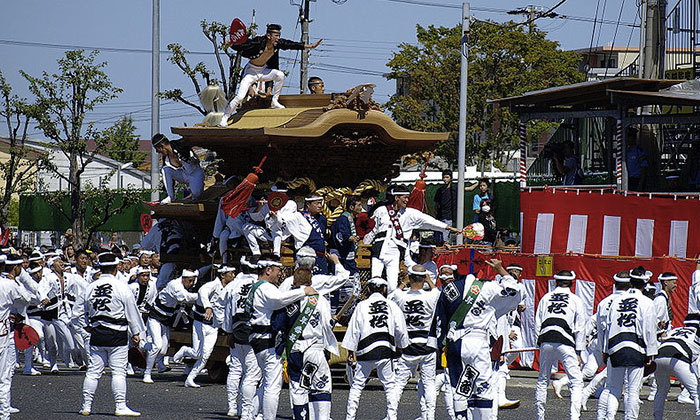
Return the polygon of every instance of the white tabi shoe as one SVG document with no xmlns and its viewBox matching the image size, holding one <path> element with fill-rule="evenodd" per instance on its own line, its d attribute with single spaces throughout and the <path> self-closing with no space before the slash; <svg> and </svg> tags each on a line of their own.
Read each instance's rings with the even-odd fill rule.
<svg viewBox="0 0 700 420">
<path fill-rule="evenodd" d="M 285 106 L 278 102 L 280 101 L 273 99 L 271 102 L 271 109 L 284 109 L 285 107 Z"/>
<path fill-rule="evenodd" d="M 200 388 L 201 386 L 188 378 L 185 382 L 185 387 L 190 388 Z"/>
<path fill-rule="evenodd" d="M 223 127 L 224 128 L 228 127 L 228 122 L 229 116 L 228 116 L 225 114 L 224 114 L 221 119 L 218 125 L 219 127 Z"/>
<path fill-rule="evenodd" d="M 186 346 L 183 346 L 173 355 L 172 360 L 175 363 L 182 363 L 183 359 L 184 359 L 185 347 Z"/>
<path fill-rule="evenodd" d="M 25 375 L 30 376 L 37 376 L 41 375 L 41 372 L 33 368 L 30 369 L 32 370 L 26 370 L 22 373 Z"/>
<path fill-rule="evenodd" d="M 142 381 L 143 383 L 152 384 L 154 383 L 150 374 L 144 374 Z"/>
<path fill-rule="evenodd" d="M 136 417 L 141 416 L 141 413 L 133 410 L 128 407 L 124 407 L 116 410 L 115 412 L 115 416 L 126 417 Z"/>
<path fill-rule="evenodd" d="M 10 406 L 9 411 L 10 414 L 15 414 L 20 412 L 21 411 L 17 408 Z"/>
<path fill-rule="evenodd" d="M 678 403 L 683 404 L 694 404 L 694 400 L 690 397 L 689 392 L 684 388 L 682 392 L 679 395 L 677 399 Z"/>
<path fill-rule="evenodd" d="M 561 390 L 562 392 L 563 385 L 560 381 L 556 380 L 552 381 L 552 386 L 554 390 L 555 395 L 560 399 L 562 399 Z"/>
</svg>

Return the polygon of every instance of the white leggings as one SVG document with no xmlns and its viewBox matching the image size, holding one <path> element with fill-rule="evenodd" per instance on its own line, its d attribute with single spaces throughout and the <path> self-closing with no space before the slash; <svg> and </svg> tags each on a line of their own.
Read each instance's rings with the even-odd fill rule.
<svg viewBox="0 0 700 420">
<path fill-rule="evenodd" d="M 149 318 L 147 324 L 147 328 L 149 340 L 145 347 L 147 354 L 147 361 L 144 375 L 150 375 L 154 366 L 157 357 L 166 355 L 169 344 L 170 328 L 167 326 L 152 318 Z"/>
<path fill-rule="evenodd" d="M 97 388 L 99 378 L 101 377 L 105 367 L 108 363 L 111 371 L 112 383 L 112 390 L 117 411 L 126 407 L 126 371 L 128 356 L 128 346 L 107 347 L 90 345 L 89 350 L 89 363 L 83 385 L 83 405 L 87 407 L 91 407 L 95 392 Z"/>
<path fill-rule="evenodd" d="M 657 384 L 657 392 L 654 401 L 654 419 L 659 420 L 663 419 L 663 415 L 666 397 L 670 387 L 670 376 L 675 376 L 688 391 L 692 399 L 694 400 L 695 414 L 696 419 L 700 419 L 700 402 L 697 391 L 698 381 L 697 377 L 690 364 L 684 361 L 667 357 L 663 357 L 655 360 L 657 368 L 656 367 L 655 376 Z"/>
<path fill-rule="evenodd" d="M 193 347 L 185 347 L 184 353 L 184 357 L 196 359 L 196 362 L 188 375 L 188 380 L 193 381 L 206 364 L 215 346 L 218 335 L 218 328 L 208 324 L 203 323 L 197 320 L 193 320 L 192 343 Z"/>
<path fill-rule="evenodd" d="M 260 81 L 264 82 L 273 81 L 273 101 L 277 101 L 282 89 L 285 77 L 282 71 L 274 69 L 270 69 L 266 66 L 256 66 L 248 63 L 243 70 L 243 77 L 239 85 L 238 91 L 236 95 L 227 106 L 224 113 L 228 117 L 234 112 L 245 98 L 251 86 Z"/>
</svg>

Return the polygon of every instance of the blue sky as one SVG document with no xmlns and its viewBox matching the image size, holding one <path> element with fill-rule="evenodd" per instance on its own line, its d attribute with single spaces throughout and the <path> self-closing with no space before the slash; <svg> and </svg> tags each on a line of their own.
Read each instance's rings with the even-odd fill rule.
<svg viewBox="0 0 700 420">
<path fill-rule="evenodd" d="M 124 51 L 102 51 L 100 58 L 108 63 L 107 72 L 114 84 L 124 90 L 120 97 L 96 110 L 89 118 L 103 127 L 112 123 L 125 114 L 132 114 L 141 138 L 150 138 L 151 2 L 142 0 L 105 1 L 101 0 L 24 0 L 3 2 L 0 18 L 0 68 L 17 93 L 28 97 L 25 80 L 17 72 L 22 69 L 33 75 L 56 70 L 56 61 L 65 51 L 63 45 L 120 49 Z M 389 69 L 384 66 L 400 42 L 414 43 L 416 24 L 451 26 L 461 21 L 460 0 L 348 0 L 342 5 L 329 0 L 318 0 L 311 5 L 311 39 L 325 38 L 322 46 L 312 52 L 310 74 L 323 77 L 328 92 L 342 91 L 361 83 L 376 83 L 375 100 L 384 103 L 395 90 L 395 83 L 380 76 Z M 161 0 L 161 51 L 170 43 L 178 42 L 191 51 L 208 52 L 212 49 L 201 33 L 199 22 L 204 19 L 228 24 L 236 16 L 249 23 L 254 8 L 258 25 L 263 28 L 266 23 L 274 22 L 283 25 L 283 38 L 299 39 L 301 28 L 297 25 L 298 9 L 287 0 L 235 0 L 221 1 Z M 597 1 L 569 0 L 556 10 L 568 19 L 540 19 L 537 26 L 549 32 L 549 38 L 560 42 L 564 49 L 587 48 L 590 44 Z M 615 39 L 615 45 L 638 45 L 638 34 L 624 23 L 638 23 L 635 1 L 610 0 L 599 2 L 599 16 L 616 23 L 620 14 L 623 24 L 618 27 L 611 23 L 597 27 L 593 45 L 609 45 Z M 526 1 L 508 0 L 476 0 L 471 3 L 473 16 L 502 22 L 509 19 L 522 20 L 522 16 L 509 16 L 505 11 L 529 5 Z M 185 105 L 161 101 L 161 131 L 168 132 L 170 126 L 195 123 L 202 120 L 198 113 Z M 167 54 L 161 54 L 161 89 L 182 88 L 187 96 L 194 93 L 192 86 L 177 68 L 166 61 Z M 290 72 L 283 93 L 299 93 L 299 66 L 296 51 L 283 54 L 291 60 L 281 62 L 282 69 Z M 192 61 L 204 61 L 212 70 L 216 69 L 213 55 L 193 55 Z M 535 5 L 548 9 L 559 1 L 540 0 Z M 425 6 L 411 3 L 432 3 L 440 6 Z M 0 134 L 6 134 L 7 130 L 3 123 Z M 36 137 L 41 137 L 36 130 L 29 130 Z M 603 2 L 607 6 L 602 14 Z"/>
</svg>

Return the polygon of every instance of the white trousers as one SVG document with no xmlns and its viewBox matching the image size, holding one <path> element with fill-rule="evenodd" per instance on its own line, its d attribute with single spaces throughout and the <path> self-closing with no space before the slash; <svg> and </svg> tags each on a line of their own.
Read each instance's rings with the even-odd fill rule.
<svg viewBox="0 0 700 420">
<path fill-rule="evenodd" d="M 33 362 L 34 350 L 40 351 L 41 346 L 44 340 L 44 328 L 42 322 L 38 319 L 32 318 L 28 318 L 26 321 L 27 325 L 31 326 L 37 333 L 39 337 L 39 342 L 34 346 L 30 347 L 24 351 L 24 373 L 29 374 L 33 368 Z"/>
<path fill-rule="evenodd" d="M 389 420 L 397 420 L 397 415 L 398 401 L 395 397 L 396 393 L 395 390 L 396 382 L 395 377 L 394 364 L 392 359 L 384 359 L 376 361 L 357 361 L 354 371 L 353 379 L 348 397 L 346 420 L 354 420 L 360 400 L 361 394 L 369 377 L 372 370 L 376 368 L 377 375 L 384 388 L 387 402 L 387 414 L 386 418 Z"/>
<path fill-rule="evenodd" d="M 655 360 L 656 364 L 656 369 L 655 374 L 657 385 L 657 392 L 654 401 L 654 420 L 663 420 L 663 415 L 666 397 L 670 387 L 670 376 L 676 377 L 687 390 L 694 401 L 696 419 L 700 419 L 700 400 L 697 393 L 698 379 L 690 364 L 684 361 L 668 358 L 670 357 L 663 357 Z"/>
<path fill-rule="evenodd" d="M 539 374 L 535 392 L 536 418 L 539 420 L 544 420 L 548 386 L 552 367 L 557 361 L 561 361 L 563 365 L 569 380 L 571 392 L 571 398 L 570 415 L 572 420 L 578 420 L 580 416 L 583 382 L 582 373 L 574 347 L 558 343 L 542 343 L 540 347 L 540 357 Z"/>
<path fill-rule="evenodd" d="M 244 237 L 245 237 L 251 251 L 253 255 L 261 255 L 259 241 L 263 241 L 272 242 L 272 238 L 268 232 L 262 227 L 252 223 L 244 223 L 241 228 Z"/>
<path fill-rule="evenodd" d="M 309 348 L 303 353 L 294 352 L 289 354 L 287 368 L 290 379 L 289 387 L 290 397 L 293 407 L 295 416 L 300 416 L 301 411 L 308 410 L 306 418 L 310 420 L 324 420 L 330 418 L 332 385 L 331 371 L 325 356 L 323 346 Z"/>
<path fill-rule="evenodd" d="M 200 197 L 203 191 L 204 172 L 198 161 L 193 163 L 182 162 L 182 167 L 176 168 L 169 166 L 164 166 L 161 171 L 165 188 L 167 193 L 171 200 L 175 200 L 175 181 L 187 185 L 192 194 L 192 198 L 196 200 Z"/>
<path fill-rule="evenodd" d="M 434 420 L 436 407 L 437 390 L 435 385 L 436 373 L 436 353 L 433 352 L 427 355 L 403 355 L 398 360 L 396 370 L 396 402 L 400 402 L 403 391 L 409 379 L 415 374 L 417 369 L 420 368 L 420 384 L 422 384 L 422 397 L 421 406 L 422 420 Z"/>
<path fill-rule="evenodd" d="M 10 418 L 10 392 L 12 379 L 14 371 L 15 357 L 16 357 L 14 341 L 11 334 L 8 335 L 0 338 L 0 419 L 5 420 Z"/>
<path fill-rule="evenodd" d="M 230 355 L 228 361 L 228 370 L 226 386 L 228 409 L 228 413 L 239 413 L 238 400 L 239 392 L 243 370 L 242 361 L 237 357 L 235 357 L 233 348 L 229 348 Z"/>
<path fill-rule="evenodd" d="M 387 243 L 383 245 L 379 257 L 373 256 L 371 262 L 371 269 L 372 277 L 381 277 L 384 270 L 386 270 L 386 278 L 389 284 L 388 293 L 390 293 L 397 287 L 399 271 L 400 271 L 400 252 L 398 248 L 395 244 Z"/>
<path fill-rule="evenodd" d="M 50 337 L 47 341 L 47 351 L 49 355 L 49 359 L 52 365 L 56 363 L 59 350 L 61 350 L 61 358 L 66 365 L 71 361 L 71 355 L 76 351 L 75 343 L 73 339 L 73 333 L 71 329 L 65 321 L 61 319 L 55 319 L 50 322 L 52 327 L 47 330 Z"/>
<path fill-rule="evenodd" d="M 456 416 L 454 410 L 454 404 L 452 394 L 452 389 L 449 381 L 449 377 L 446 367 L 442 372 L 436 373 L 435 380 L 436 400 L 438 395 L 442 392 L 448 415 L 450 420 L 456 420 Z M 427 411 L 425 400 L 425 392 L 423 382 L 419 380 L 417 390 L 419 398 L 422 416 L 421 418 L 425 420 Z"/>
<path fill-rule="evenodd" d="M 623 384 L 626 380 L 625 395 L 625 420 L 637 420 L 639 413 L 639 395 L 642 384 L 643 374 L 643 367 L 614 367 L 607 365 L 608 375 L 605 388 L 599 400 L 598 411 L 598 419 L 613 420 L 619 406 L 619 399 L 623 390 Z M 602 402 L 604 398 L 606 402 Z"/>
<path fill-rule="evenodd" d="M 282 375 L 283 369 L 281 357 L 277 355 L 274 348 L 269 348 L 255 354 L 258 365 L 262 372 L 263 381 L 262 386 L 262 390 L 263 400 L 262 404 L 263 420 L 275 420 L 278 407 L 279 397 L 282 387 Z"/>
<path fill-rule="evenodd" d="M 188 380 L 193 381 L 205 366 L 215 346 L 218 336 L 218 328 L 208 324 L 203 323 L 194 319 L 192 334 L 192 347 L 186 346 L 183 352 L 185 358 L 197 359 L 188 376 Z"/>
<path fill-rule="evenodd" d="M 69 325 L 72 332 L 73 339 L 76 349 L 76 353 L 80 352 L 80 356 L 83 364 L 87 364 L 89 360 L 90 333 L 83 328 L 76 324 L 72 322 Z"/>
<path fill-rule="evenodd" d="M 155 364 L 156 359 L 160 356 L 165 356 L 169 345 L 170 328 L 167 326 L 152 318 L 149 318 L 147 324 L 147 328 L 149 340 L 144 349 L 147 353 L 146 368 L 144 371 L 144 375 L 150 375 Z"/>
<path fill-rule="evenodd" d="M 285 77 L 282 71 L 274 69 L 270 69 L 266 66 L 256 66 L 248 63 L 243 70 L 243 76 L 240 82 L 238 91 L 236 95 L 227 106 L 224 113 L 228 117 L 235 111 L 247 95 L 249 90 L 252 85 L 262 81 L 263 82 L 273 81 L 273 101 L 277 101 L 281 93 Z"/>
<path fill-rule="evenodd" d="M 260 402 L 259 395 L 255 394 L 262 377 L 262 371 L 259 366 L 255 354 L 250 345 L 236 344 L 234 348 L 230 349 L 232 364 L 240 366 L 240 373 L 238 378 L 243 378 L 240 385 L 241 403 L 241 420 L 250 420 L 254 419 L 258 412 Z M 226 387 L 229 404 L 229 411 L 231 411 L 231 400 L 237 398 L 239 382 L 236 378 L 237 375 L 236 370 L 230 369 Z"/>
<path fill-rule="evenodd" d="M 455 383 L 451 383 L 456 417 L 470 415 L 473 420 L 481 420 L 490 419 L 496 394 L 496 385 L 494 381 L 494 375 L 488 342 L 488 333 L 484 330 L 472 330 L 459 341 L 459 354 L 461 358 L 461 365 L 457 369 L 461 367 L 461 371 L 450 372 L 451 375 L 459 377 Z M 456 343 L 450 343 L 448 350 L 448 361 L 450 357 L 449 352 L 455 350 Z"/>
<path fill-rule="evenodd" d="M 94 346 L 90 344 L 89 349 L 89 358 L 88 367 L 83 385 L 83 407 L 91 408 L 98 381 L 107 365 L 110 367 L 112 380 L 111 385 L 117 411 L 126 407 L 126 370 L 128 358 L 128 345 L 113 347 Z"/>
</svg>

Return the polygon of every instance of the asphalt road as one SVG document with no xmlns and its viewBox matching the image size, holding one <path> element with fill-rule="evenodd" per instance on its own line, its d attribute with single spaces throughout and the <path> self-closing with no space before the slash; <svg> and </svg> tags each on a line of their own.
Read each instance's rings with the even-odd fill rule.
<svg viewBox="0 0 700 420">
<path fill-rule="evenodd" d="M 224 385 L 209 383 L 201 376 L 199 381 L 203 386 L 198 389 L 183 388 L 184 377 L 181 366 L 176 366 L 173 371 L 154 376 L 155 384 L 149 385 L 142 383 L 139 378 L 133 377 L 128 378 L 127 394 L 130 407 L 141 412 L 144 419 L 225 419 L 227 409 Z M 36 377 L 23 376 L 20 371 L 16 372 L 12 386 L 12 404 L 22 411 L 12 416 L 12 420 L 25 419 L 69 419 L 84 418 L 77 413 L 81 405 L 81 392 L 84 372 L 67 369 L 56 375 L 46 374 Z M 512 399 L 520 399 L 524 402 L 516 409 L 499 411 L 499 419 L 534 419 L 534 398 L 535 372 L 521 372 L 513 372 L 508 384 L 508 396 Z M 383 420 L 386 408 L 383 390 L 373 380 L 363 393 L 357 418 L 361 420 Z M 93 419 L 113 418 L 114 405 L 110 389 L 110 379 L 107 373 L 100 381 L 93 408 Z M 409 385 L 401 401 L 398 418 L 402 420 L 413 420 L 420 414 L 414 385 Z M 547 419 L 569 419 L 569 408 L 568 391 L 564 391 L 564 399 L 557 399 L 550 387 L 547 412 Z M 337 385 L 333 393 L 332 419 L 343 420 L 349 387 Z M 666 418 L 692 418 L 693 406 L 670 401 L 666 405 Z M 291 419 L 287 389 L 280 396 L 279 419 Z M 644 400 L 640 412 L 640 419 L 652 419 L 652 403 Z M 437 420 L 448 419 L 443 398 L 439 395 L 436 416 Z M 593 411 L 582 413 L 582 420 L 596 419 Z M 672 387 L 669 398 L 674 398 L 679 392 L 679 387 Z M 646 385 L 642 391 L 643 399 L 649 393 Z M 594 409 L 597 399 L 589 401 L 589 407 Z M 618 418 L 624 417 L 620 411 Z"/>
</svg>

